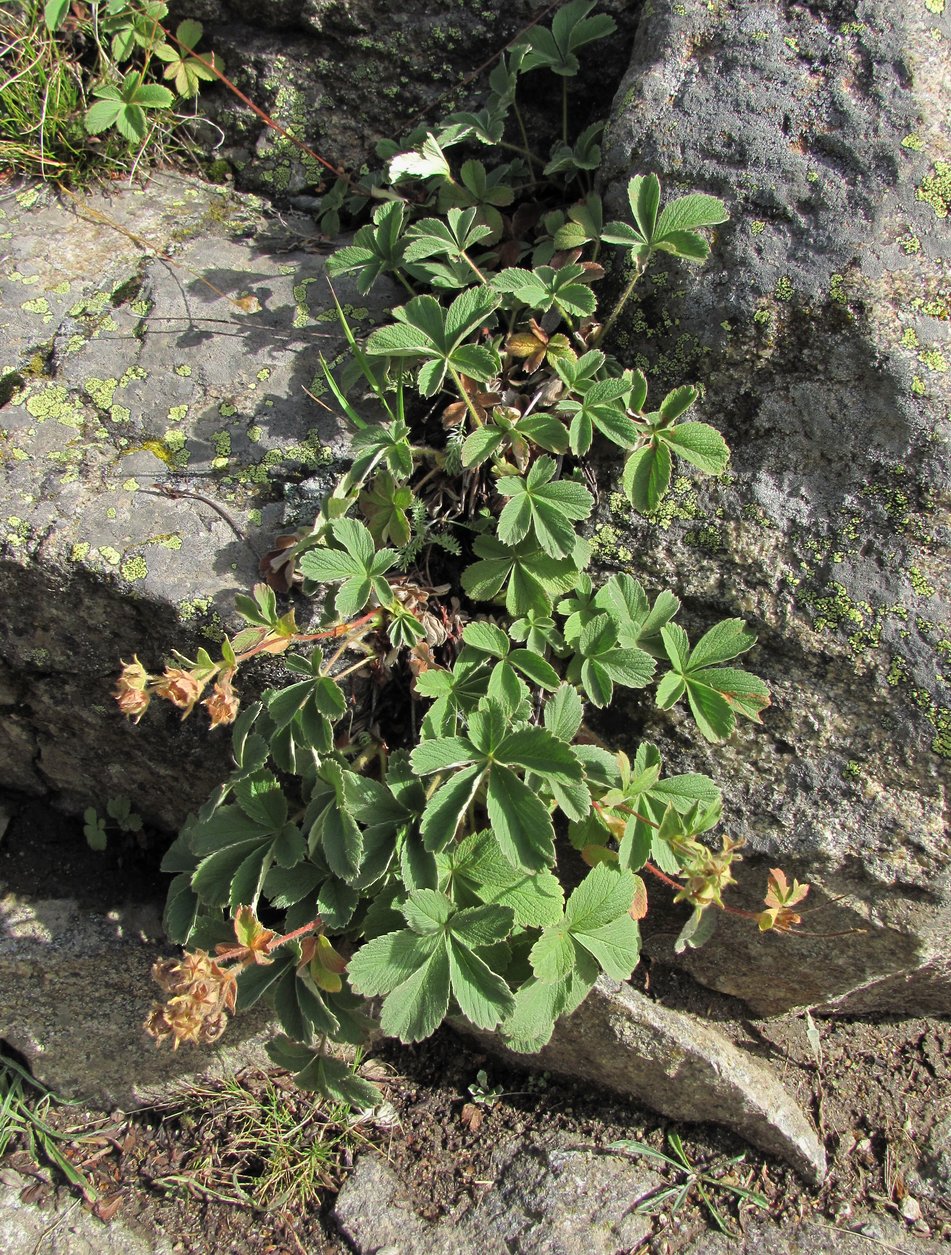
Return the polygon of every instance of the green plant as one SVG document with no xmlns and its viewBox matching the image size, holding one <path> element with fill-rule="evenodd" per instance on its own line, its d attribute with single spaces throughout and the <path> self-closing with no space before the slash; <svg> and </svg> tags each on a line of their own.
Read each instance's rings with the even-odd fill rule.
<svg viewBox="0 0 951 1255">
<path fill-rule="evenodd" d="M 608 1149 L 632 1156 L 645 1157 L 672 1170 L 675 1183 L 658 1185 L 642 1198 L 634 1209 L 637 1214 L 654 1214 L 669 1206 L 671 1213 L 676 1213 L 692 1195 L 696 1194 L 714 1226 L 729 1237 L 737 1236 L 716 1204 L 714 1196 L 719 1193 L 728 1195 L 739 1202 L 765 1209 L 769 1206 L 764 1196 L 731 1180 L 725 1175 L 745 1159 L 740 1155 L 713 1162 L 691 1163 L 679 1135 L 672 1131 L 666 1136 L 670 1155 L 637 1141 L 624 1139 L 611 1143 Z"/>
<path fill-rule="evenodd" d="M 488 1075 L 485 1069 L 479 1069 L 476 1075 L 476 1080 L 468 1086 L 468 1093 L 475 1104 L 488 1107 L 493 1107 L 505 1093 L 504 1087 L 500 1085 L 490 1086 Z"/>
<path fill-rule="evenodd" d="M 141 832 L 143 825 L 141 816 L 132 811 L 130 799 L 125 796 L 118 796 L 107 800 L 105 817 L 99 815 L 95 807 L 88 807 L 84 812 L 84 826 L 83 831 L 88 843 L 93 850 L 100 851 L 105 850 L 107 843 L 107 830 L 111 826 L 121 832 L 131 834 Z"/>
<path fill-rule="evenodd" d="M 173 1172 L 155 1178 L 155 1184 L 164 1191 L 215 1199 L 261 1211 L 276 1211 L 295 1218 L 324 1190 L 336 1190 L 356 1148 L 369 1141 L 349 1105 L 301 1102 L 266 1074 L 247 1073 L 226 1079 L 219 1084 L 189 1089 L 170 1107 L 161 1111 L 162 1120 L 175 1123 L 188 1133 L 189 1148 Z"/>
<path fill-rule="evenodd" d="M 762 680 L 732 664 L 756 639 L 737 618 L 719 622 L 690 644 L 671 591 L 650 595 L 629 571 L 594 582 L 584 529 L 594 510 L 592 449 L 623 452 L 622 484 L 635 509 L 653 511 L 667 492 L 675 456 L 712 475 L 726 467 L 727 445 L 708 423 L 681 420 L 698 398 L 694 387 L 678 387 L 649 409 L 647 379 L 598 346 L 658 252 L 698 264 L 709 247 L 699 231 L 726 220 L 724 204 L 704 194 L 663 201 L 656 176 L 636 176 L 628 188 L 633 223 L 604 223 L 600 199 L 586 187 L 586 163 L 564 158 L 564 137 L 549 163 L 530 152 L 516 106 L 518 75 L 546 65 L 565 82 L 577 69 L 573 50 L 613 30 L 610 18 L 588 18 L 594 0 L 571 0 L 546 34 L 536 29 L 492 71 L 487 107 L 381 146 L 372 217 L 327 263 L 330 275 L 349 275 L 364 292 L 385 275 L 403 285 L 409 299 L 361 345 L 338 304 L 352 359 L 337 376 L 324 364 L 328 390 L 355 429 L 353 462 L 311 524 L 264 559 L 265 582 L 237 602 L 247 625 L 213 659 L 205 649 L 153 675 L 136 659 L 124 667 L 116 693 L 122 711 L 138 721 L 156 696 L 190 713 L 200 701 L 215 726 L 232 725 L 233 773 L 183 829 L 163 862 L 172 876 L 165 928 L 189 952 L 155 969 L 169 1001 L 154 1008 L 147 1027 L 160 1040 L 209 1042 L 221 1035 L 228 1013 L 266 999 L 284 1029 L 270 1055 L 302 1084 L 349 1103 L 374 1102 L 373 1090 L 327 1053 L 327 1042 L 360 1042 L 366 1027 L 363 998 L 379 998 L 381 1029 L 408 1042 L 427 1037 L 449 1015 L 498 1031 L 514 1050 L 537 1051 L 603 973 L 626 980 L 639 960 L 639 921 L 648 907 L 645 873 L 694 908 L 677 944 L 696 947 L 709 938 L 719 908 L 781 930 L 795 926 L 799 890 L 773 878 L 765 912 L 742 912 L 722 902 L 739 846 L 727 834 L 709 844 L 723 814 L 720 788 L 698 772 L 664 776 L 657 748 L 644 742 L 632 756 L 609 749 L 584 723 L 586 711 L 654 686 L 662 710 L 685 698 L 701 736 L 715 744 L 734 734 L 737 716 L 757 722 L 770 697 Z M 258 655 L 282 656 L 289 678 L 241 713 L 235 675 Z M 598 259 L 605 245 L 620 247 L 630 276 L 603 322 L 594 287 L 606 274 Z M 274 593 L 291 585 L 323 602 L 321 624 L 304 631 Z M 326 194 L 331 218 L 366 207 L 366 190 L 344 181 Z M 499 155 L 490 167 L 467 154 Z M 523 143 L 503 138 L 513 124 Z"/>
<path fill-rule="evenodd" d="M 4 1054 L 0 1054 L 0 1158 L 18 1142 L 34 1162 L 47 1164 L 60 1172 L 72 1186 L 79 1190 L 88 1202 L 96 1201 L 97 1192 L 88 1177 L 74 1165 L 64 1152 L 64 1146 L 83 1139 L 80 1130 L 59 1131 L 51 1126 L 48 1119 L 52 1105 L 65 1103 L 34 1078 L 15 1060 Z"/>
<path fill-rule="evenodd" d="M 2 85 L 3 106 L 0 110 L 0 166 L 60 181 L 80 178 L 93 169 L 127 169 L 148 146 L 156 153 L 168 146 L 182 118 L 174 112 L 176 103 L 194 99 L 202 82 L 219 76 L 222 66 L 213 53 L 195 53 L 202 34 L 201 23 L 185 20 L 172 35 L 162 25 L 168 6 L 151 1 L 96 0 L 85 6 L 66 0 L 51 0 L 43 5 L 34 0 L 4 15 L 0 22 L 9 71 Z M 155 81 L 157 76 L 172 84 L 172 88 Z"/>
</svg>

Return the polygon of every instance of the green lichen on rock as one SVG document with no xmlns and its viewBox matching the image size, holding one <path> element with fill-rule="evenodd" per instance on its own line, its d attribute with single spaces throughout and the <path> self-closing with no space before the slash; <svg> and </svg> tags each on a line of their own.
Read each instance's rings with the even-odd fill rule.
<svg viewBox="0 0 951 1255">
<path fill-rule="evenodd" d="M 148 568 L 145 560 L 140 554 L 127 559 L 121 564 L 120 573 L 123 578 L 131 582 L 142 580 L 148 575 Z"/>
<path fill-rule="evenodd" d="M 65 386 L 46 382 L 34 386 L 22 402 L 28 413 L 39 422 L 54 421 L 68 427 L 81 428 L 84 422 L 84 413 L 81 404 L 74 400 Z"/>
<path fill-rule="evenodd" d="M 911 566 L 909 569 L 909 580 L 915 593 L 919 596 L 929 598 L 935 595 L 936 589 L 925 577 L 917 566 Z"/>
<path fill-rule="evenodd" d="M 916 190 L 916 198 L 930 205 L 938 218 L 946 218 L 951 208 L 951 162 L 943 161 L 935 161 L 932 173 L 925 177 Z"/>
</svg>

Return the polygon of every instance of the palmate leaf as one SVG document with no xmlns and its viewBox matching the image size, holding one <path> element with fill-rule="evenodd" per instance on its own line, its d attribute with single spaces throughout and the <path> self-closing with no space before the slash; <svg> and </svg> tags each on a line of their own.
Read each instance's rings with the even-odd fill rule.
<svg viewBox="0 0 951 1255">
<path fill-rule="evenodd" d="M 555 876 L 547 867 L 533 874 L 514 867 L 502 857 L 498 842 L 489 830 L 469 836 L 437 858 L 441 887 L 460 908 L 480 902 L 505 906 L 512 909 L 516 924 L 525 927 L 537 927 L 556 922 L 560 918 L 564 902 L 563 889 Z"/>
<path fill-rule="evenodd" d="M 342 274 L 355 274 L 358 289 L 366 294 L 380 274 L 397 272 L 404 263 L 407 242 L 403 234 L 407 215 L 406 207 L 402 201 L 393 200 L 385 203 L 373 211 L 372 222 L 358 229 L 351 245 L 336 250 L 327 260 L 327 271 L 333 277 Z"/>
<path fill-rule="evenodd" d="M 597 303 L 592 291 L 582 279 L 587 273 L 583 266 L 571 264 L 558 269 L 545 265 L 529 270 L 509 267 L 492 277 L 492 285 L 498 292 L 513 296 L 520 302 L 541 314 L 555 307 L 562 313 L 574 317 L 584 317 L 593 313 Z"/>
<path fill-rule="evenodd" d="M 684 386 L 667 393 L 657 411 L 644 415 L 643 422 L 648 432 L 645 443 L 632 454 L 625 465 L 622 480 L 624 491 L 637 510 L 649 514 L 656 509 L 668 489 L 672 471 L 672 453 L 679 455 L 705 473 L 722 475 L 729 461 L 729 449 L 721 434 L 707 424 L 695 421 L 680 423 L 676 422 L 694 403 L 698 396 L 697 388 Z"/>
<path fill-rule="evenodd" d="M 561 76 L 568 77 L 575 75 L 581 66 L 574 52 L 587 44 L 612 34 L 616 28 L 615 20 L 604 14 L 587 17 L 597 0 L 572 0 L 556 12 L 551 28 L 536 27 L 527 33 L 521 46 L 527 49 L 523 56 L 521 68 L 526 71 L 536 68 L 546 68 Z"/>
<path fill-rule="evenodd" d="M 504 590 L 504 603 L 510 615 L 523 615 L 533 611 L 543 614 L 551 613 L 554 598 L 572 587 L 580 570 L 590 561 L 590 547 L 578 537 L 570 556 L 561 559 L 552 557 L 531 537 L 511 546 L 491 536 L 481 536 L 475 542 L 474 551 L 478 560 L 463 571 L 462 585 L 467 594 L 477 600 L 492 601 Z"/>
<path fill-rule="evenodd" d="M 423 179 L 432 177 L 451 178 L 451 170 L 447 159 L 439 143 L 433 134 L 428 133 L 418 149 L 396 155 L 389 161 L 388 172 L 389 181 L 394 184 L 401 180 L 410 178 Z"/>
<path fill-rule="evenodd" d="M 590 872 L 569 898 L 562 920 L 546 928 L 532 949 L 530 959 L 535 979 L 546 984 L 563 980 L 578 968 L 584 973 L 592 958 L 607 975 L 619 980 L 627 980 L 639 960 L 640 940 L 638 925 L 629 913 L 637 888 L 635 877 L 629 872 L 601 863 Z"/>
<path fill-rule="evenodd" d="M 643 434 L 626 413 L 626 403 L 629 390 L 628 382 L 623 379 L 610 379 L 594 382 L 585 387 L 580 401 L 568 399 L 559 404 L 558 411 L 571 416 L 570 441 L 572 452 L 580 456 L 586 454 L 590 448 L 595 428 L 621 448 L 633 448 Z"/>
<path fill-rule="evenodd" d="M 425 360 L 417 379 L 423 396 L 433 396 L 442 384 L 448 368 L 481 382 L 491 379 L 502 367 L 497 351 L 484 346 L 462 343 L 479 329 L 500 303 L 499 295 L 486 286 L 469 288 L 461 293 L 446 310 L 430 295 L 419 296 L 393 311 L 396 322 L 373 331 L 367 342 L 366 351 L 371 355 Z"/>
<path fill-rule="evenodd" d="M 492 904 L 458 911 L 447 896 L 431 890 L 413 890 L 402 910 L 410 928 L 379 937 L 360 947 L 347 968 L 352 989 L 369 996 L 384 994 L 381 1024 L 383 1031 L 406 1042 L 419 1041 L 433 1033 L 448 1011 L 450 992 L 469 1019 L 478 1027 L 491 1029 L 514 1008 L 514 1000 L 504 981 L 475 951 L 503 940 L 512 929 L 513 913 L 509 908 Z"/>
<path fill-rule="evenodd" d="M 724 620 L 711 628 L 689 652 L 686 634 L 675 625 L 664 626 L 661 634 L 671 665 L 671 671 L 664 676 L 657 689 L 657 704 L 663 709 L 669 708 L 686 693 L 691 710 L 703 736 L 710 742 L 721 742 L 732 734 L 736 725 L 735 715 L 739 714 L 755 722 L 760 722 L 760 713 L 770 702 L 769 689 L 758 678 L 741 669 L 717 666 L 747 651 L 756 641 L 756 636 L 747 631 L 743 619 Z"/>
<path fill-rule="evenodd" d="M 533 727 L 508 731 L 507 710 L 498 702 L 488 697 L 469 718 L 469 737 L 444 737 L 422 742 L 411 755 L 412 768 L 421 775 L 450 771 L 455 773 L 430 796 L 420 827 L 426 848 L 438 852 L 451 843 L 481 785 L 485 783 L 485 802 L 492 828 L 502 852 L 513 866 L 534 872 L 554 863 L 554 832 L 548 808 L 518 774 L 528 772 L 554 784 L 581 784 L 582 768 L 572 749 L 545 729 Z"/>
<path fill-rule="evenodd" d="M 697 229 L 717 225 L 728 220 L 729 214 L 723 202 L 715 197 L 703 194 L 690 194 L 670 202 L 658 216 L 661 192 L 659 179 L 654 174 L 647 176 L 635 176 L 628 184 L 628 197 L 635 226 L 620 222 L 610 222 L 601 234 L 602 241 L 627 247 L 642 265 L 654 251 L 665 251 L 690 262 L 702 262 L 709 253 L 709 244 Z"/>
<path fill-rule="evenodd" d="M 593 506 L 593 497 L 582 485 L 569 481 L 553 481 L 557 464 L 549 457 L 538 457 L 525 478 L 518 476 L 503 476 L 498 483 L 499 492 L 510 498 L 499 517 L 498 536 L 505 545 L 514 546 L 524 539 L 531 529 L 543 550 L 554 558 L 564 558 L 573 552 L 576 536 L 572 523 L 587 518 Z"/>
<path fill-rule="evenodd" d="M 569 665 L 567 679 L 582 683 L 586 696 L 600 709 L 611 703 L 615 683 L 631 688 L 645 687 L 650 681 L 655 669 L 654 660 L 642 649 L 635 647 L 624 648 L 619 645 L 619 623 L 610 613 L 601 613 L 591 619 L 582 629 L 575 645 L 575 654 Z"/>
<path fill-rule="evenodd" d="M 448 210 L 445 221 L 437 218 L 425 218 L 414 224 L 407 233 L 408 245 L 405 256 L 406 263 L 413 263 L 434 256 L 443 256 L 453 260 L 464 260 L 466 252 L 477 243 L 493 233 L 491 228 L 478 221 L 477 211 L 473 206 L 467 209 L 453 208 Z"/>
<path fill-rule="evenodd" d="M 641 583 L 626 573 L 618 573 L 611 577 L 594 596 L 592 603 L 592 616 L 599 611 L 606 611 L 616 620 L 618 631 L 618 643 L 620 647 L 642 649 L 657 658 L 667 657 L 659 631 L 675 616 L 680 607 L 680 600 L 667 590 L 660 592 L 651 606 Z"/>
<path fill-rule="evenodd" d="M 384 573 L 394 564 L 398 556 L 395 550 L 386 548 L 377 551 L 371 532 L 360 521 L 343 518 L 335 520 L 331 527 L 331 536 L 335 547 L 309 549 L 300 557 L 300 569 L 306 577 L 321 583 L 341 582 L 342 586 L 336 594 L 335 604 L 338 615 L 345 619 L 351 618 L 364 608 L 373 594 L 382 605 L 390 604 L 392 594 Z"/>
<path fill-rule="evenodd" d="M 355 1074 L 353 1066 L 340 1059 L 329 1057 L 323 1052 L 303 1045 L 286 1036 L 279 1036 L 267 1044 L 266 1049 L 269 1057 L 275 1065 L 292 1073 L 294 1081 L 300 1088 L 318 1093 L 332 1102 L 343 1103 L 361 1110 L 375 1107 L 382 1101 L 382 1095 L 379 1088 Z"/>
</svg>

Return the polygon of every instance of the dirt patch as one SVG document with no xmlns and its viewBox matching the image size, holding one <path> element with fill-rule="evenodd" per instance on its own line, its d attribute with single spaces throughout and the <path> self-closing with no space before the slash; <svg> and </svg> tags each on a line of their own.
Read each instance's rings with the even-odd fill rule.
<svg viewBox="0 0 951 1255">
<path fill-rule="evenodd" d="M 831 1166 L 824 1188 L 810 1192 L 789 1169 L 747 1148 L 736 1138 L 714 1127 L 677 1125 L 607 1094 L 505 1066 L 447 1030 L 413 1049 L 385 1043 L 367 1063 L 387 1100 L 374 1119 L 352 1126 L 346 1113 L 316 1113 L 312 1099 L 279 1075 L 246 1074 L 242 1090 L 262 1112 L 278 1102 L 289 1129 L 305 1124 L 314 1143 L 333 1140 L 333 1154 L 323 1160 L 306 1197 L 255 1197 L 272 1166 L 249 1148 L 247 1127 L 215 1088 L 171 1108 L 127 1115 L 58 1107 L 53 1117 L 60 1129 L 84 1129 L 94 1140 L 73 1142 L 70 1154 L 100 1190 L 99 1212 L 144 1232 L 165 1234 L 178 1251 L 199 1255 L 247 1252 L 336 1254 L 347 1249 L 335 1231 L 332 1214 L 335 1191 L 356 1156 L 372 1145 L 388 1158 L 424 1218 L 456 1220 L 484 1197 L 508 1151 L 556 1138 L 603 1149 L 626 1137 L 663 1149 L 668 1129 L 680 1132 L 690 1159 L 766 1196 L 777 1235 L 807 1218 L 833 1230 L 873 1211 L 902 1220 L 909 1236 L 951 1239 L 951 1200 L 937 1189 L 926 1192 L 917 1176 L 931 1127 L 951 1103 L 951 1022 L 936 1019 L 812 1020 L 803 1015 L 762 1022 L 745 1016 L 741 1005 L 700 988 L 682 975 L 654 964 L 638 970 L 638 986 L 669 1006 L 709 1015 L 738 1044 L 769 1061 L 818 1125 Z M 90 851 L 78 826 L 37 803 L 3 799 L 12 819 L 0 844 L 0 881 L 5 889 L 42 897 L 60 894 L 65 883 L 83 904 L 101 909 L 118 901 L 158 898 L 165 890 L 156 869 L 161 841 L 112 834 L 105 854 Z M 675 1255 L 708 1229 L 709 1217 L 692 1196 L 677 1213 L 660 1212 L 644 1250 Z M 28 1198 L 52 1208 L 57 1198 L 53 1174 L 30 1164 L 21 1147 L 11 1147 L 0 1166 L 18 1171 Z M 752 1214 L 723 1191 L 715 1200 L 738 1232 Z"/>
</svg>

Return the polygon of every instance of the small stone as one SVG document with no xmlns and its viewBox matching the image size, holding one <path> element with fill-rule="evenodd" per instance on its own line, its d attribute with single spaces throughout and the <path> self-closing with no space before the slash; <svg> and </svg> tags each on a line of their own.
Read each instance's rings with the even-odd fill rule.
<svg viewBox="0 0 951 1255">
<path fill-rule="evenodd" d="M 906 1195 L 900 1205 L 900 1210 L 903 1217 L 909 1224 L 915 1224 L 921 1220 L 922 1213 L 920 1204 L 917 1199 L 910 1195 Z"/>
</svg>

